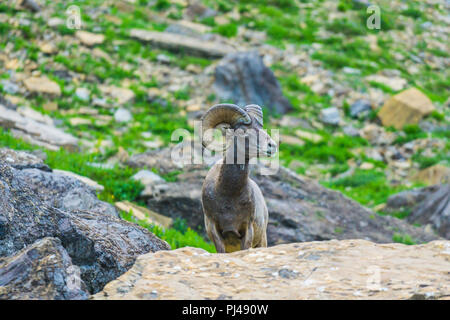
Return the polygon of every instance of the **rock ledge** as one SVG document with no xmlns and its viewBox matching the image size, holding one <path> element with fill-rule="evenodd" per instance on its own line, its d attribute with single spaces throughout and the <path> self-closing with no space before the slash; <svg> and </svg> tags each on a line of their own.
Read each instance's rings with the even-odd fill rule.
<svg viewBox="0 0 450 320">
<path fill-rule="evenodd" d="M 140 256 L 133 267 L 119 278 L 106 285 L 103 291 L 95 295 L 91 299 L 418 299 L 441 299 L 450 297 L 450 277 L 449 273 L 450 249 L 450 241 L 434 241 L 424 245 L 407 246 L 400 244 L 377 244 L 363 240 L 333 240 L 319 242 L 297 243 L 237 252 L 230 254 L 210 254 L 199 248 L 184 248 L 171 251 L 161 251 Z"/>
</svg>

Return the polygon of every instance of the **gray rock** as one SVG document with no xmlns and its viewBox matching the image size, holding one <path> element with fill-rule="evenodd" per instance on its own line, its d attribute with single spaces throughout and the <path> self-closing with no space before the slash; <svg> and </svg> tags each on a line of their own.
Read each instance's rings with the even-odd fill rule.
<svg viewBox="0 0 450 320">
<path fill-rule="evenodd" d="M 75 178 L 66 175 L 47 172 L 35 169 L 25 169 L 20 172 L 21 177 L 29 182 L 29 186 L 33 192 L 40 195 L 41 198 L 46 204 L 62 210 L 84 210 L 101 214 L 118 217 L 118 213 L 113 206 L 105 202 L 98 200 L 95 189 Z"/>
<path fill-rule="evenodd" d="M 201 2 L 192 2 L 194 3 L 190 3 L 186 9 L 184 14 L 187 18 L 192 20 L 197 18 L 201 20 L 206 18 L 213 17 L 217 15 L 217 11 L 208 7 L 204 6 Z"/>
<path fill-rule="evenodd" d="M 340 118 L 339 110 L 335 107 L 331 107 L 331 108 L 322 109 L 320 113 L 320 117 L 321 121 L 327 124 L 334 125 L 339 125 L 341 119 Z"/>
<path fill-rule="evenodd" d="M 427 187 L 404 191 L 394 195 L 390 196 L 384 209 L 385 212 L 406 211 L 411 211 L 410 215 L 406 218 L 409 222 L 424 225 L 431 225 L 438 234 L 446 239 L 450 239 L 450 184 L 444 184 L 442 185 L 435 185 Z"/>
<path fill-rule="evenodd" d="M 41 9 L 39 5 L 33 0 L 23 0 L 20 5 L 27 9 L 33 12 L 37 12 L 41 11 Z"/>
<path fill-rule="evenodd" d="M 450 239 L 450 187 L 449 183 L 444 185 L 438 185 L 429 188 L 429 192 L 426 196 L 424 200 L 419 203 L 414 209 L 410 216 L 408 216 L 408 221 L 414 223 L 427 224 L 431 224 L 438 233 L 440 235 L 447 239 Z"/>
<path fill-rule="evenodd" d="M 390 243 L 395 232 L 400 232 L 409 235 L 418 242 L 430 241 L 438 238 L 435 234 L 429 233 L 423 228 L 415 228 L 405 221 L 388 216 L 378 215 L 338 192 L 326 189 L 316 182 L 302 177 L 285 168 L 281 167 L 276 175 L 260 175 L 256 171 L 251 175 L 260 187 L 266 200 L 269 212 L 268 240 L 270 245 L 295 242 L 335 239 L 365 239 L 382 243 Z M 192 229 L 202 231 L 204 224 L 201 203 L 201 192 L 202 184 L 209 167 L 205 165 L 188 165 L 181 169 L 170 158 L 172 147 L 158 151 L 148 152 L 130 157 L 127 163 L 132 166 L 141 168 L 159 166 L 159 170 L 165 173 L 177 170 L 184 171 L 177 176 L 178 182 L 159 184 L 153 189 L 151 196 L 146 199 L 149 208 L 164 215 L 174 218 L 184 218 Z"/>
<path fill-rule="evenodd" d="M 2 86 L 4 91 L 9 94 L 16 94 L 20 89 L 18 85 L 6 79 L 2 79 L 0 83 Z"/>
<path fill-rule="evenodd" d="M 158 62 L 159 62 L 163 64 L 170 64 L 172 60 L 171 57 L 168 56 L 163 54 L 158 54 L 156 58 Z"/>
<path fill-rule="evenodd" d="M 223 58 L 217 66 L 215 70 L 215 81 L 213 87 L 219 99 L 231 101 L 236 104 L 242 106 L 250 104 L 257 104 L 279 114 L 284 114 L 292 110 L 292 105 L 282 94 L 281 88 L 272 71 L 264 65 L 263 60 L 255 50 L 248 52 L 240 52 L 230 54 Z"/>
<path fill-rule="evenodd" d="M 90 91 L 86 88 L 85 88 L 80 87 L 76 89 L 75 94 L 78 98 L 84 101 L 89 101 L 90 97 Z"/>
<path fill-rule="evenodd" d="M 73 136 L 50 124 L 42 122 L 26 117 L 15 110 L 8 107 L 8 105 L 4 105 L 0 103 L 0 127 L 11 129 L 12 134 L 16 137 L 18 137 L 32 144 L 45 147 L 51 150 L 59 150 L 60 147 L 73 151 L 78 150 L 78 139 Z"/>
<path fill-rule="evenodd" d="M 53 177 L 51 173 L 45 172 L 35 169 L 28 169 L 18 170 L 1 162 L 0 167 L 0 257 L 11 255 L 40 239 L 47 237 L 56 237 L 60 239 L 63 246 L 71 258 L 74 265 L 80 267 L 82 279 L 85 283 L 90 293 L 98 292 L 108 282 L 116 278 L 131 267 L 137 256 L 150 251 L 164 250 L 170 248 L 167 243 L 156 237 L 145 229 L 104 212 L 102 208 L 110 205 L 98 202 L 93 209 L 81 210 L 74 207 L 85 205 L 83 199 L 92 200 L 82 183 L 74 178 L 66 176 Z M 81 202 L 76 197 L 81 197 Z"/>
<path fill-rule="evenodd" d="M 359 131 L 358 129 L 350 125 L 349 126 L 345 126 L 343 129 L 344 134 L 345 134 L 352 137 L 358 137 L 360 136 Z"/>
<path fill-rule="evenodd" d="M 6 148 L 0 148 L 0 162 L 5 163 L 17 169 L 30 169 L 34 168 L 39 170 L 51 172 L 52 170 L 44 163 L 42 159 L 33 154 L 21 151 L 17 151 Z"/>
<path fill-rule="evenodd" d="M 123 108 L 119 108 L 114 114 L 114 118 L 116 122 L 123 123 L 125 123 L 131 121 L 133 118 L 131 112 L 128 110 Z"/>
<path fill-rule="evenodd" d="M 45 237 L 11 256 L 4 258 L 0 258 L 0 300 L 64 300 L 68 299 L 73 300 L 79 300 L 88 299 L 89 295 L 85 284 L 79 276 L 79 268 L 73 265 L 71 259 L 58 238 Z"/>
<path fill-rule="evenodd" d="M 358 117 L 360 117 L 364 115 L 367 115 L 372 109 L 371 103 L 369 101 L 360 99 L 362 100 L 358 100 L 353 103 L 350 108 L 350 115 L 355 118 Z"/>
<path fill-rule="evenodd" d="M 195 38 L 200 38 L 201 36 L 201 34 L 190 28 L 186 26 L 184 26 L 180 24 L 174 23 L 176 24 L 170 24 L 165 30 L 165 32 L 182 35 Z"/>
<path fill-rule="evenodd" d="M 132 176 L 132 179 L 139 181 L 144 185 L 159 183 L 164 182 L 166 181 L 158 175 L 151 171 L 147 170 L 142 170 Z"/>
</svg>

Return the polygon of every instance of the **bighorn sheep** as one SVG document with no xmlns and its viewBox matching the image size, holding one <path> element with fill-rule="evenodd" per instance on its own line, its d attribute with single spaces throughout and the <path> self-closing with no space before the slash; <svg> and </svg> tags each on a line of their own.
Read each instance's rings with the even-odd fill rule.
<svg viewBox="0 0 450 320">
<path fill-rule="evenodd" d="M 206 231 L 219 253 L 230 252 L 258 247 L 267 247 L 267 236 L 268 210 L 263 196 L 259 187 L 249 176 L 249 165 L 250 159 L 262 156 L 273 156 L 277 151 L 277 145 L 263 129 L 263 115 L 261 107 L 257 105 L 249 105 L 243 108 L 232 104 L 221 104 L 211 107 L 202 118 L 202 140 L 204 147 L 208 148 L 205 137 L 207 131 L 220 126 L 223 134 L 233 132 L 238 134 L 226 135 L 223 159 L 215 163 L 208 173 L 203 183 L 202 200 Z M 244 160 L 241 162 L 236 160 L 240 158 Z"/>
</svg>

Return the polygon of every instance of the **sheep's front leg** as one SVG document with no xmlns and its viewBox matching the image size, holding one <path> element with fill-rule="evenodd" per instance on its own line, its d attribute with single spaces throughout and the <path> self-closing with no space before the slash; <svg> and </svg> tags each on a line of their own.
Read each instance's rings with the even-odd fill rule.
<svg viewBox="0 0 450 320">
<path fill-rule="evenodd" d="M 212 242 L 214 243 L 217 253 L 225 253 L 225 245 L 222 238 L 219 234 L 217 230 L 216 225 L 209 220 L 205 214 L 205 225 L 207 233 Z"/>
<path fill-rule="evenodd" d="M 242 239 L 241 250 L 243 250 L 251 248 L 252 246 L 254 234 L 253 232 L 253 228 L 252 224 L 249 224 L 249 226 L 244 237 Z"/>
</svg>

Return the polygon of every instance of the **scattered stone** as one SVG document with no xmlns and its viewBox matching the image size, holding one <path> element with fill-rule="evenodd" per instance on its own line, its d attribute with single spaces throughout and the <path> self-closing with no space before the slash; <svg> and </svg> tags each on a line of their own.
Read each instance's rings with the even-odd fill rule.
<svg viewBox="0 0 450 320">
<path fill-rule="evenodd" d="M 133 91 L 127 88 L 118 87 L 101 85 L 100 87 L 99 85 L 99 90 L 104 94 L 109 96 L 114 99 L 118 101 L 116 102 L 121 105 L 132 102 L 135 97 L 135 95 Z M 96 100 L 96 103 L 102 102 L 102 100 Z"/>
<path fill-rule="evenodd" d="M 123 108 L 119 108 L 114 114 L 114 118 L 116 122 L 123 123 L 130 122 L 133 118 L 131 112 L 128 110 Z"/>
<path fill-rule="evenodd" d="M 155 173 L 151 171 L 147 170 L 141 170 L 130 178 L 134 180 L 139 181 L 144 185 L 149 185 L 159 183 L 163 183 L 166 181 L 165 180 Z"/>
<path fill-rule="evenodd" d="M 217 13 L 216 11 L 210 8 L 205 6 L 199 2 L 195 1 L 195 2 L 190 3 L 186 8 L 184 12 L 184 16 L 190 20 L 198 19 L 201 20 L 207 18 L 214 17 Z"/>
<path fill-rule="evenodd" d="M 302 140 L 294 136 L 286 135 L 280 135 L 280 142 L 281 144 L 284 143 L 295 146 L 301 146 L 305 145 L 305 142 Z"/>
<path fill-rule="evenodd" d="M 254 51 L 242 52 L 230 54 L 220 61 L 215 70 L 215 81 L 213 87 L 219 98 L 223 100 L 231 101 L 240 106 L 244 106 L 250 104 L 256 104 L 267 108 L 280 114 L 286 113 L 292 109 L 292 105 L 283 95 L 279 84 L 272 71 L 264 65 L 263 61 L 258 52 Z"/>
<path fill-rule="evenodd" d="M 404 89 L 407 85 L 407 80 L 403 79 L 404 78 L 393 77 L 389 77 L 381 75 L 373 75 L 366 77 L 367 82 L 368 81 L 372 81 L 387 86 L 393 90 L 395 91 L 399 91 Z"/>
<path fill-rule="evenodd" d="M 92 46 L 103 43 L 105 39 L 105 36 L 101 34 L 97 34 L 85 31 L 79 30 L 75 33 L 75 35 L 83 44 L 88 46 Z"/>
<path fill-rule="evenodd" d="M 109 55 L 104 51 L 99 48 L 95 48 L 92 50 L 92 54 L 96 57 L 101 58 L 105 60 L 110 63 L 113 63 L 113 61 Z"/>
<path fill-rule="evenodd" d="M 19 137 L 32 144 L 45 147 L 51 150 L 58 150 L 62 147 L 70 151 L 74 151 L 78 150 L 78 139 L 49 124 L 41 122 L 25 117 L 18 112 L 7 108 L 0 103 L 0 126 L 11 130 L 13 136 Z"/>
<path fill-rule="evenodd" d="M 3 91 L 9 94 L 13 94 L 11 95 L 18 93 L 20 89 L 18 85 L 15 83 L 11 81 L 6 79 L 2 79 L 0 82 L 1 86 L 2 84 Z"/>
<path fill-rule="evenodd" d="M 311 141 L 315 143 L 322 141 L 322 136 L 306 131 L 300 130 L 296 130 L 295 133 L 298 137 Z"/>
<path fill-rule="evenodd" d="M 367 115 L 372 109 L 372 107 L 370 102 L 366 100 L 356 100 L 350 107 L 350 115 L 355 118 L 358 117 L 362 117 L 360 116 Z"/>
<path fill-rule="evenodd" d="M 335 107 L 329 107 L 331 108 L 322 109 L 320 113 L 320 118 L 323 123 L 333 125 L 339 125 L 341 119 L 340 117 L 339 110 Z"/>
<path fill-rule="evenodd" d="M 450 290 L 450 281 L 448 281 L 448 269 L 449 241 L 435 241 L 421 246 L 408 246 L 401 244 L 376 244 L 362 240 L 346 240 L 344 241 L 324 241 L 305 243 L 297 243 L 266 248 L 253 249 L 226 254 L 211 254 L 202 249 L 189 247 L 143 255 L 137 259 L 135 265 L 126 273 L 106 286 L 103 291 L 92 297 L 94 299 L 149 299 L 199 299 L 214 300 L 223 298 L 232 299 L 283 299 L 385 299 L 389 300 L 410 299 L 418 296 L 436 299 L 446 299 Z M 376 274 L 382 274 L 378 282 Z"/>
<path fill-rule="evenodd" d="M 115 204 L 116 208 L 123 211 L 128 213 L 131 212 L 134 217 L 139 221 L 144 221 L 149 224 L 156 225 L 165 228 L 170 228 L 173 222 L 171 218 L 161 215 L 144 207 L 136 205 L 128 201 L 122 202 L 116 202 Z"/>
<path fill-rule="evenodd" d="M 365 162 L 361 164 L 359 168 L 363 170 L 370 170 L 374 169 L 374 164 L 369 162 Z"/>
<path fill-rule="evenodd" d="M 33 12 L 37 12 L 41 11 L 41 9 L 39 5 L 33 0 L 21 0 L 20 3 L 20 4 L 22 7 L 27 9 Z"/>
<path fill-rule="evenodd" d="M 79 276 L 79 268 L 73 265 L 71 259 L 58 238 L 45 237 L 11 256 L 3 258 L 0 257 L 0 300 L 86 300 L 89 296 L 86 286 Z"/>
<path fill-rule="evenodd" d="M 132 29 L 130 32 L 130 36 L 144 42 L 148 42 L 155 46 L 161 47 L 161 48 L 178 52 L 178 51 L 182 51 L 186 54 L 197 55 L 213 58 L 220 58 L 231 52 L 235 52 L 234 48 L 226 44 L 209 41 L 167 32 L 157 32 L 138 29 Z"/>
<path fill-rule="evenodd" d="M 53 54 L 57 52 L 57 49 L 55 45 L 51 43 L 47 42 L 42 42 L 39 47 L 42 52 L 46 54 Z"/>
<path fill-rule="evenodd" d="M 352 137 L 359 137 L 360 135 L 359 130 L 356 128 L 350 125 L 343 127 L 343 131 L 345 135 Z"/>
<path fill-rule="evenodd" d="M 57 102 L 51 101 L 49 101 L 44 104 L 43 105 L 43 109 L 46 111 L 51 111 L 49 112 L 56 111 L 58 110 L 58 106 Z"/>
<path fill-rule="evenodd" d="M 75 94 L 78 98 L 84 101 L 89 101 L 90 97 L 90 91 L 86 88 L 85 88 L 80 87 L 76 89 Z"/>
<path fill-rule="evenodd" d="M 156 58 L 158 62 L 159 62 L 163 64 L 169 64 L 173 61 L 172 60 L 169 56 L 162 54 L 158 54 Z"/>
<path fill-rule="evenodd" d="M 279 126 L 283 126 L 292 128 L 297 127 L 301 127 L 306 129 L 313 130 L 312 126 L 311 126 L 307 120 L 300 118 L 292 116 L 285 115 L 278 121 L 280 122 L 275 122 L 277 121 L 273 119 L 271 120 L 278 124 Z"/>
<path fill-rule="evenodd" d="M 440 184 L 449 183 L 450 181 L 450 168 L 440 164 L 437 164 L 422 170 L 413 176 L 412 180 L 424 183 L 428 185 Z"/>
<path fill-rule="evenodd" d="M 59 85 L 55 82 L 51 80 L 44 76 L 40 77 L 32 77 L 24 80 L 23 82 L 27 90 L 28 90 L 33 93 L 46 94 L 58 96 L 62 95 L 61 94 L 61 90 Z"/>
<path fill-rule="evenodd" d="M 379 126 L 371 123 L 367 125 L 360 131 L 361 138 L 362 137 L 367 140 L 373 145 L 389 145 L 393 142 L 395 138 L 395 134 L 391 132 L 387 132 L 384 128 Z"/>
<path fill-rule="evenodd" d="M 60 26 L 65 24 L 65 20 L 62 19 L 57 17 L 53 17 L 49 19 L 47 23 L 49 27 L 53 27 L 52 28 Z"/>
<path fill-rule="evenodd" d="M 384 105 L 379 112 L 378 116 L 381 120 L 384 126 L 393 126 L 397 129 L 401 130 L 406 124 L 417 124 L 425 116 L 431 113 L 435 109 L 430 99 L 416 88 L 411 88 L 391 97 Z"/>
<path fill-rule="evenodd" d="M 91 119 L 75 117 L 76 118 L 70 118 L 69 121 L 72 126 L 90 125 L 92 124 L 92 123 Z"/>
<path fill-rule="evenodd" d="M 157 149 L 164 145 L 164 143 L 163 142 L 159 140 L 154 140 L 156 141 L 143 141 L 141 142 L 146 148 L 151 149 Z"/>
</svg>

